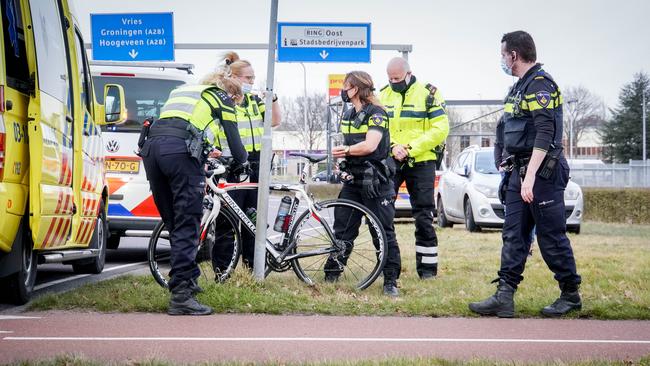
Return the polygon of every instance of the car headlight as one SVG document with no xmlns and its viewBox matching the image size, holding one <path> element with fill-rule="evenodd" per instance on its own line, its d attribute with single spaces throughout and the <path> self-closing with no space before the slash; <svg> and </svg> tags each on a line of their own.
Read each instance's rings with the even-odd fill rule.
<svg viewBox="0 0 650 366">
<path fill-rule="evenodd" d="M 566 189 L 564 193 L 564 199 L 567 200 L 577 200 L 580 194 L 580 190 L 576 189 Z"/>
<path fill-rule="evenodd" d="M 485 185 L 475 184 L 474 187 L 476 190 L 484 195 L 489 198 L 497 198 L 497 189 L 493 187 L 487 186 Z"/>
</svg>

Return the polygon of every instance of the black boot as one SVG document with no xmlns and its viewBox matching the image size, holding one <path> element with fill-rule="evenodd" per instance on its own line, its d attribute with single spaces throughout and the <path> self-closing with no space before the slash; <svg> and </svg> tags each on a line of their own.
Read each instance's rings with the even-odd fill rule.
<svg viewBox="0 0 650 366">
<path fill-rule="evenodd" d="M 398 297 L 399 295 L 399 291 L 397 287 L 397 284 L 395 280 L 385 280 L 384 283 L 383 290 L 383 294 L 387 296 L 394 297 Z"/>
<path fill-rule="evenodd" d="M 212 313 L 213 309 L 198 302 L 194 296 L 192 288 L 191 281 L 183 281 L 176 285 L 171 290 L 171 297 L 168 312 L 169 315 L 208 315 Z"/>
<path fill-rule="evenodd" d="M 578 289 L 579 289 L 579 285 L 574 283 L 560 283 L 561 294 L 559 298 L 552 304 L 543 308 L 541 312 L 544 316 L 551 317 L 559 317 L 564 315 L 573 310 L 581 310 L 582 304 Z"/>
<path fill-rule="evenodd" d="M 203 293 L 205 291 L 198 285 L 198 281 L 195 279 L 194 279 L 190 281 L 190 286 L 189 284 L 190 290 L 191 290 L 193 295 L 195 295 L 199 293 Z"/>
<path fill-rule="evenodd" d="M 499 279 L 496 293 L 492 296 L 483 301 L 469 304 L 469 309 L 474 312 L 483 315 L 495 315 L 501 318 L 510 318 L 514 317 L 514 301 L 513 297 L 516 289 L 501 279 L 500 281 Z"/>
</svg>

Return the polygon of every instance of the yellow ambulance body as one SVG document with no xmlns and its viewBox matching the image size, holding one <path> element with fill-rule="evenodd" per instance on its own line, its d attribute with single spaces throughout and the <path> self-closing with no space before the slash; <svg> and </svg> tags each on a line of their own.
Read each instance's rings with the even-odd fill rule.
<svg viewBox="0 0 650 366">
<path fill-rule="evenodd" d="M 1 0 L 0 37 L 0 283 L 0 301 L 27 302 L 33 290 L 38 263 L 61 262 L 71 264 L 76 272 L 99 273 L 103 270 L 106 250 L 106 213 L 108 189 L 105 179 L 101 131 L 99 125 L 122 120 L 125 115 L 123 89 L 116 85 L 107 85 L 104 90 L 105 106 L 96 102 L 82 37 L 68 0 Z"/>
</svg>

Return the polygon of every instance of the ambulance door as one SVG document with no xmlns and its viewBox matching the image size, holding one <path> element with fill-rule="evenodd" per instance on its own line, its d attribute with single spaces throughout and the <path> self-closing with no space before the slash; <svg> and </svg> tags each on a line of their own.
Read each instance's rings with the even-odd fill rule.
<svg viewBox="0 0 650 366">
<path fill-rule="evenodd" d="M 25 213 L 27 198 L 29 157 L 27 119 L 27 109 L 31 92 L 30 73 L 34 72 L 32 63 L 28 61 L 28 54 L 26 38 L 26 27 L 23 20 L 23 9 L 19 0 L 0 0 L 0 7 L 0 42 L 1 46 L 0 63 L 0 209 L 0 251 L 10 252 L 21 221 Z"/>
<path fill-rule="evenodd" d="M 30 100 L 29 111 L 29 131 L 31 164 L 30 169 L 30 206 L 32 235 L 35 249 L 49 249 L 63 246 L 70 238 L 72 222 L 72 215 L 76 210 L 72 187 L 73 170 L 72 166 L 73 150 L 73 97 L 71 84 L 72 78 L 69 49 L 65 35 L 71 21 L 64 17 L 60 2 L 55 0 L 49 1 L 29 0 L 37 66 L 36 91 Z"/>
<path fill-rule="evenodd" d="M 76 244 L 89 245 L 97 222 L 98 211 L 100 207 L 104 178 L 104 169 L 102 155 L 102 149 L 101 131 L 95 123 L 91 114 L 92 89 L 87 59 L 80 31 L 75 26 L 74 33 L 74 49 L 76 57 L 77 73 L 76 83 L 80 91 L 77 105 L 80 106 L 75 114 L 75 121 L 78 125 L 75 130 L 76 139 L 74 163 L 76 175 L 74 182 L 75 201 L 80 202 L 73 230 L 73 239 Z"/>
</svg>

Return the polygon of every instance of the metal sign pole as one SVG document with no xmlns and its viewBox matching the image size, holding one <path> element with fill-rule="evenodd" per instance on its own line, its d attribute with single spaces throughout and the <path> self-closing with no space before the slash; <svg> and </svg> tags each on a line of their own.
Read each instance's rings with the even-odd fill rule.
<svg viewBox="0 0 650 366">
<path fill-rule="evenodd" d="M 268 208 L 269 189 L 271 164 L 272 144 L 271 130 L 273 101 L 273 92 L 276 40 L 278 5 L 278 0 L 272 0 L 271 5 L 268 50 L 267 77 L 267 81 L 265 101 L 266 109 L 264 121 L 264 132 L 261 142 L 262 147 L 261 151 L 259 173 L 259 183 L 257 207 L 257 217 L 255 242 L 254 261 L 254 274 L 256 279 L 263 280 L 265 273 Z"/>
</svg>

